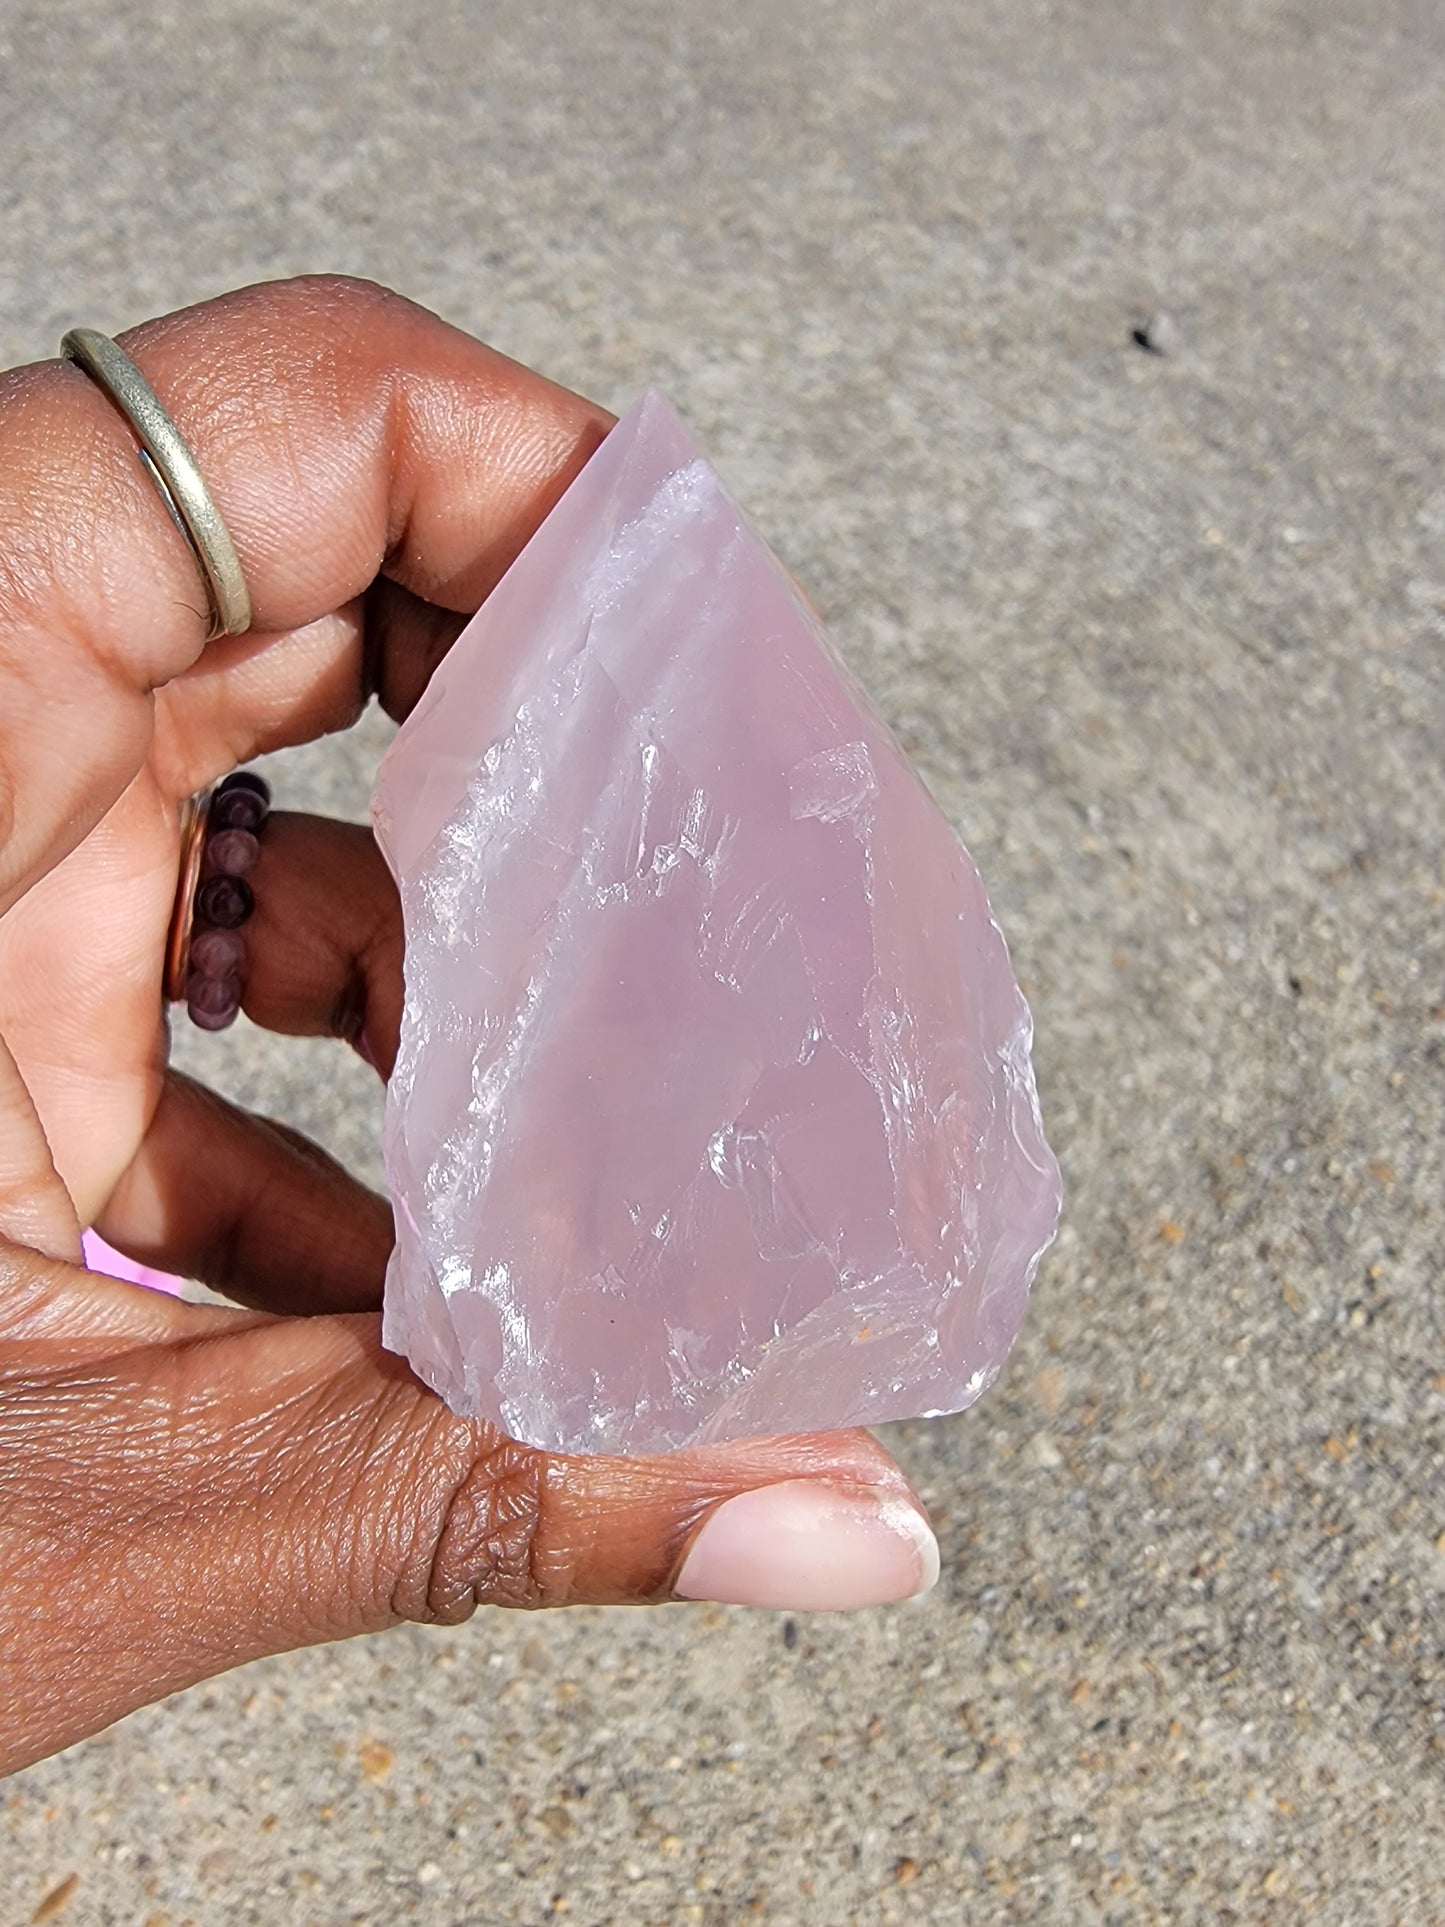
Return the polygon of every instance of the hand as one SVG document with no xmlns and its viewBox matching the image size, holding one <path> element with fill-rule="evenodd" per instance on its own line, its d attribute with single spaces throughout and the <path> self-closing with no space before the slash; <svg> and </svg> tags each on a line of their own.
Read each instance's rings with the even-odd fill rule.
<svg viewBox="0 0 1445 1927">
<path fill-rule="evenodd" d="M 388 1207 L 292 1131 L 242 1113 L 169 1069 L 159 984 L 175 877 L 179 799 L 252 756 L 351 725 L 372 695 L 403 715 L 452 639 L 607 430 L 610 418 L 393 296 L 348 282 L 309 280 L 249 290 L 134 330 L 123 340 L 186 435 L 238 547 L 254 607 L 252 632 L 210 644 L 197 566 L 140 466 L 127 423 L 83 372 L 55 361 L 0 376 L 0 1770 L 41 1756 L 170 1691 L 259 1655 L 412 1620 L 459 1621 L 479 1603 L 529 1606 L 699 1597 L 799 1608 L 872 1603 L 920 1591 L 937 1571 L 933 1538 L 900 1471 L 864 1432 L 763 1441 L 638 1461 L 549 1457 L 454 1416 L 379 1345 L 378 1300 L 391 1237 Z M 394 891 L 367 832 L 317 819 L 276 816 L 266 829 L 245 1009 L 274 1030 L 341 1034 L 388 1070 L 399 1023 L 401 940 Z M 134 1258 L 201 1277 L 248 1309 L 189 1306 L 81 1270 L 79 1232 L 89 1222 Z"/>
</svg>

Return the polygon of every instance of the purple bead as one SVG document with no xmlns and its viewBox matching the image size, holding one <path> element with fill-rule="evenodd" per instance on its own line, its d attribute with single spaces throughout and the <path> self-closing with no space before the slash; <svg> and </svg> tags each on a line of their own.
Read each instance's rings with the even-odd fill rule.
<svg viewBox="0 0 1445 1927">
<path fill-rule="evenodd" d="M 238 790 L 250 790 L 269 805 L 271 798 L 271 788 L 266 779 L 254 771 L 238 770 L 226 777 L 217 787 L 217 794 L 228 794 Z"/>
<path fill-rule="evenodd" d="M 192 1021 L 197 1027 L 207 1031 L 220 1031 L 233 1024 L 238 1014 L 238 1006 L 230 1006 L 222 1012 L 213 1014 L 205 1012 L 188 1002 L 188 1013 Z"/>
<path fill-rule="evenodd" d="M 240 829 L 226 829 L 210 837 L 205 846 L 204 859 L 207 874 L 245 875 L 255 866 L 260 854 L 260 843 L 251 831 Z"/>
<path fill-rule="evenodd" d="M 208 826 L 212 835 L 219 832 L 238 829 L 254 833 L 262 826 L 268 813 L 268 802 L 249 787 L 218 791 L 211 801 L 208 818 Z"/>
<path fill-rule="evenodd" d="M 246 956 L 245 941 L 236 931 L 210 928 L 197 932 L 192 939 L 189 955 L 191 970 L 200 977 L 216 980 L 239 975 Z"/>
<path fill-rule="evenodd" d="M 235 929 L 249 918 L 254 908 L 254 898 L 250 888 L 241 878 L 225 875 L 217 875 L 204 882 L 196 894 L 195 913 L 198 919 L 221 930 Z"/>
<path fill-rule="evenodd" d="M 241 995 L 241 985 L 236 977 L 212 979 L 193 972 L 187 983 L 187 1009 L 192 1020 L 199 1028 L 215 1031 L 228 1027 L 237 1017 Z"/>
</svg>

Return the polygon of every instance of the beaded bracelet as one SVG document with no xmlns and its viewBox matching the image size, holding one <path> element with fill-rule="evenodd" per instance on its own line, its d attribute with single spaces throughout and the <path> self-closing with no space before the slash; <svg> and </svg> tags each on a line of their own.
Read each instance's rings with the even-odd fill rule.
<svg viewBox="0 0 1445 1927">
<path fill-rule="evenodd" d="M 259 834 L 270 811 L 271 791 L 264 778 L 246 770 L 227 777 L 212 793 L 198 836 L 199 854 L 184 977 L 184 999 L 191 1021 L 204 1030 L 218 1031 L 231 1025 L 239 1011 L 245 983 L 246 945 L 241 930 L 256 906 L 248 877 L 260 857 Z"/>
</svg>

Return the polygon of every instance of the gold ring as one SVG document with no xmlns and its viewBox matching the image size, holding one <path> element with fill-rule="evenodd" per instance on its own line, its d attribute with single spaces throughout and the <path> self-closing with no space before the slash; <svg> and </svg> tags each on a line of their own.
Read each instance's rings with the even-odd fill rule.
<svg viewBox="0 0 1445 1927">
<path fill-rule="evenodd" d="M 127 419 L 142 445 L 143 458 L 172 516 L 192 550 L 206 586 L 213 624 L 208 639 L 245 632 L 251 625 L 251 604 L 235 547 L 189 447 L 139 369 L 110 338 L 90 328 L 76 328 L 64 335 L 60 351 L 92 378 Z"/>
</svg>

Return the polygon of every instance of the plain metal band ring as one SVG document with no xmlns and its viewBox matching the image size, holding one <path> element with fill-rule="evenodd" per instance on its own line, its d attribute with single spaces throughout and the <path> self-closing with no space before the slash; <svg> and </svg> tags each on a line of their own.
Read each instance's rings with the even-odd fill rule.
<svg viewBox="0 0 1445 1927">
<path fill-rule="evenodd" d="M 129 421 L 141 443 L 166 503 L 193 551 L 205 582 L 212 615 L 211 638 L 245 632 L 251 625 L 250 600 L 235 547 L 189 447 L 138 368 L 111 339 L 91 328 L 77 328 L 66 333 L 61 344 L 62 355 L 76 363 L 99 385 Z"/>
</svg>

